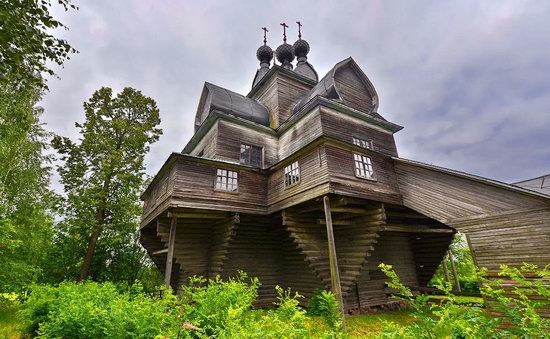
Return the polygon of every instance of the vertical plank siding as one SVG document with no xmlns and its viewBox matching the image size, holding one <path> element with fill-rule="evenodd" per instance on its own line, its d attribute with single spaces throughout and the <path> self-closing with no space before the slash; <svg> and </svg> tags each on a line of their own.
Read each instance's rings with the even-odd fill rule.
<svg viewBox="0 0 550 339">
<path fill-rule="evenodd" d="M 362 112 L 369 113 L 373 111 L 374 107 L 372 103 L 372 96 L 365 85 L 354 70 L 352 70 L 351 65 L 347 65 L 347 66 L 339 68 L 335 74 L 335 79 L 334 79 L 340 95 L 344 104 Z"/>
</svg>

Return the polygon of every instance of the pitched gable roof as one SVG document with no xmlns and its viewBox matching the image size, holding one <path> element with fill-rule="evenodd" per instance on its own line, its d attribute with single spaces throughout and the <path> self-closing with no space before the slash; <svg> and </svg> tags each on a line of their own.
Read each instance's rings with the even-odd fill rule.
<svg viewBox="0 0 550 339">
<path fill-rule="evenodd" d="M 251 121 L 265 126 L 269 126 L 269 113 L 267 108 L 256 100 L 239 94 L 207 82 L 205 82 L 197 110 L 195 122 L 195 129 L 196 131 L 212 111 L 218 111 Z"/>
</svg>

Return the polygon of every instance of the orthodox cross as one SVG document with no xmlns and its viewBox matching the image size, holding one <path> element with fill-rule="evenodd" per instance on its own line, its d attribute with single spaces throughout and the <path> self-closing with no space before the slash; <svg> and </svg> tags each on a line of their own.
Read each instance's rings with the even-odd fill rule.
<svg viewBox="0 0 550 339">
<path fill-rule="evenodd" d="M 301 29 L 302 25 L 300 21 L 295 22 L 298 24 L 298 32 L 299 30 L 298 38 L 301 39 Z"/>
<path fill-rule="evenodd" d="M 287 25 L 285 24 L 287 23 L 280 23 L 281 26 L 283 26 L 283 40 L 286 44 L 287 39 L 286 36 L 286 28 L 290 27 Z"/>
<path fill-rule="evenodd" d="M 267 44 L 266 33 L 269 32 L 267 28 L 266 27 L 262 27 L 262 29 L 264 32 L 264 39 L 263 41 L 265 46 L 266 42 Z"/>
</svg>

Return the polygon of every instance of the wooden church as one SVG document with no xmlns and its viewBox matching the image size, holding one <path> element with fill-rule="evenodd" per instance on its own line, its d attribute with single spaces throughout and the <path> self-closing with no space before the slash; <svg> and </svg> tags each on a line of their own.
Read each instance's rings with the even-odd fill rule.
<svg viewBox="0 0 550 339">
<path fill-rule="evenodd" d="M 196 112 L 194 135 L 182 151 L 171 154 L 142 196 L 144 211 L 141 223 L 141 242 L 172 287 L 177 288 L 193 275 L 229 277 L 241 270 L 260 279 L 258 306 L 270 306 L 275 299 L 275 285 L 292 288 L 308 298 L 316 288 L 335 290 L 347 310 L 362 309 L 390 302 L 385 285 L 385 277 L 377 267 L 380 262 L 392 264 L 404 283 L 414 287 L 425 287 L 441 262 L 455 233 L 459 231 L 468 235 L 478 265 L 495 272 L 501 264 L 520 265 L 523 261 L 545 266 L 550 262 L 550 196 L 501 182 L 399 157 L 393 135 L 403 128 L 385 119 L 378 111 L 379 96 L 369 78 L 351 57 L 339 62 L 321 79 L 307 58 L 311 46 L 300 36 L 292 46 L 285 41 L 274 52 L 279 64 L 272 63 L 274 51 L 266 44 L 264 29 L 264 44 L 256 51 L 260 65 L 249 93 L 242 95 L 206 82 Z"/>
</svg>

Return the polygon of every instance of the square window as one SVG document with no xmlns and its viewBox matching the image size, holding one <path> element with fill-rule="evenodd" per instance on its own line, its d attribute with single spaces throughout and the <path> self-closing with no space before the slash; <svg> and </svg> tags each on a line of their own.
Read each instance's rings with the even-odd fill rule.
<svg viewBox="0 0 550 339">
<path fill-rule="evenodd" d="M 353 143 L 358 146 L 369 149 L 374 149 L 373 146 L 373 141 L 368 139 L 359 138 L 354 136 L 353 139 Z"/>
<path fill-rule="evenodd" d="M 232 192 L 238 192 L 238 173 L 235 171 L 217 169 L 217 172 L 215 184 L 215 189 L 220 190 Z"/>
<path fill-rule="evenodd" d="M 257 146 L 253 146 L 245 144 L 241 144 L 240 153 L 240 163 L 249 165 L 257 167 L 262 167 L 262 155 L 263 151 L 262 147 Z"/>
<path fill-rule="evenodd" d="M 353 153 L 353 157 L 354 155 L 355 175 L 358 177 L 369 179 L 374 179 L 374 172 L 371 160 L 369 157 L 362 155 Z"/>
<path fill-rule="evenodd" d="M 286 167 L 284 169 L 284 179 L 285 187 L 287 187 L 295 184 L 299 182 L 300 180 L 300 174 L 299 165 L 297 161 Z"/>
</svg>

